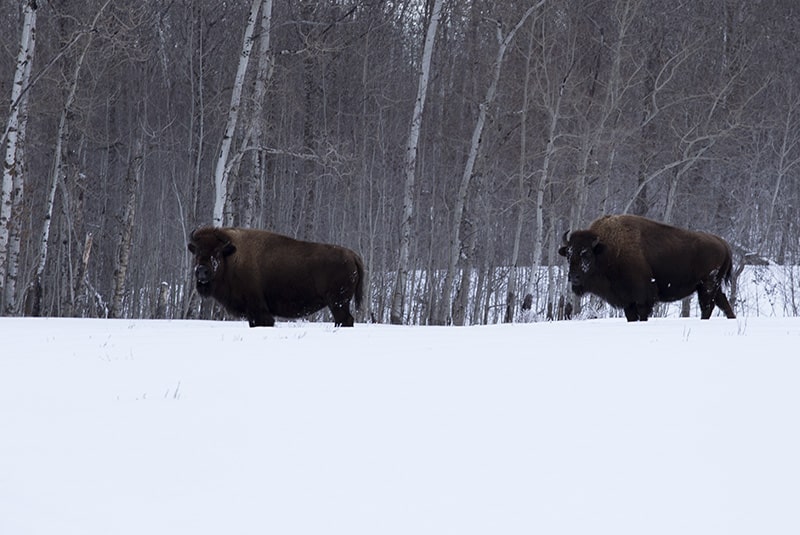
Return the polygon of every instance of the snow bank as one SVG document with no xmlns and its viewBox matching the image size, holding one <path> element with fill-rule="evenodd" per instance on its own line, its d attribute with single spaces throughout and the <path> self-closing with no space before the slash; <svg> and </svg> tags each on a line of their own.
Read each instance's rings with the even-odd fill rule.
<svg viewBox="0 0 800 535">
<path fill-rule="evenodd" d="M 3 343 L 0 366 L 0 534 L 217 534 L 221 533 L 342 534 L 707 534 L 798 533 L 800 524 L 796 506 L 800 501 L 800 432 L 797 426 L 800 320 L 792 318 L 662 319 L 631 325 L 620 319 L 457 328 L 358 325 L 353 329 L 334 329 L 330 324 L 284 323 L 273 329 L 250 329 L 242 322 L 0 319 Z"/>
</svg>

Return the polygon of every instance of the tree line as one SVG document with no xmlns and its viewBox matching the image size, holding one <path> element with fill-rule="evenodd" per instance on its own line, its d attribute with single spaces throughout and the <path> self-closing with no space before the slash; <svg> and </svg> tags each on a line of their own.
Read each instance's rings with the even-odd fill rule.
<svg viewBox="0 0 800 535">
<path fill-rule="evenodd" d="M 724 236 L 733 246 L 739 267 L 750 261 L 798 264 L 800 185 L 800 96 L 798 75 L 800 14 L 792 2 L 625 0 L 350 0 L 274 2 L 270 0 L 0 0 L 2 53 L 0 57 L 0 93 L 8 99 L 2 118 L 4 163 L 0 207 L 0 312 L 5 315 L 113 317 L 210 317 L 219 313 L 193 293 L 186 239 L 195 227 L 212 224 L 263 228 L 300 238 L 342 244 L 361 253 L 369 273 L 365 319 L 395 323 L 462 324 L 554 317 L 569 298 L 556 252 L 565 231 L 583 228 L 601 214 L 628 212 Z"/>
</svg>

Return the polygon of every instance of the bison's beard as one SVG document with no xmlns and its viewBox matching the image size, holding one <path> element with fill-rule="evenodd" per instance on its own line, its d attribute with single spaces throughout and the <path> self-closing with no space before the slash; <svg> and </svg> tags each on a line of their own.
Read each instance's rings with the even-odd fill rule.
<svg viewBox="0 0 800 535">
<path fill-rule="evenodd" d="M 197 292 L 203 297 L 207 297 L 211 295 L 212 291 L 212 287 L 211 282 L 206 282 L 204 283 L 197 280 L 196 285 Z"/>
<path fill-rule="evenodd" d="M 585 293 L 586 293 L 586 289 L 581 285 L 572 285 L 571 288 L 574 294 L 581 296 Z"/>
</svg>

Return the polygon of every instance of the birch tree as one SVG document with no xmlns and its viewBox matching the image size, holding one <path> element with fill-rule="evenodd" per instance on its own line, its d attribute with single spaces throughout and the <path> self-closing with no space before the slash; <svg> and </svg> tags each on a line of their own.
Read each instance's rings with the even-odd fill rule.
<svg viewBox="0 0 800 535">
<path fill-rule="evenodd" d="M 21 101 L 21 112 L 16 152 L 17 170 L 13 177 L 11 218 L 9 222 L 9 238 L 8 245 L 6 283 L 4 290 L 4 300 L 5 314 L 10 315 L 17 311 L 17 284 L 19 276 L 19 260 L 22 244 L 22 231 L 23 203 L 27 170 L 25 151 L 25 140 L 27 132 L 29 95 L 26 91 Z M 32 62 L 27 66 L 30 70 Z"/>
<path fill-rule="evenodd" d="M 12 86 L 11 101 L 6 130 L 6 147 L 3 170 L 2 186 L 0 194 L 0 298 L 5 299 L 4 307 L 7 311 L 13 307 L 19 248 L 17 243 L 16 254 L 9 255 L 9 240 L 11 232 L 11 216 L 15 205 L 20 206 L 24 181 L 22 174 L 21 150 L 19 150 L 20 142 L 25 136 L 27 94 L 35 48 L 36 8 L 35 0 L 28 0 L 23 3 L 23 24 Z M 7 274 L 10 281 L 9 289 L 5 287 Z"/>
<path fill-rule="evenodd" d="M 225 224 L 225 212 L 228 196 L 228 182 L 230 169 L 228 159 L 237 123 L 246 72 L 254 41 L 253 36 L 258 17 L 258 13 L 262 0 L 253 0 L 248 16 L 241 53 L 236 73 L 228 112 L 228 116 L 215 169 L 214 178 L 215 192 L 213 212 L 213 224 L 220 227 Z"/>
<path fill-rule="evenodd" d="M 493 64 L 492 78 L 482 101 L 479 106 L 478 116 L 472 135 L 467 159 L 454 203 L 448 266 L 444 286 L 444 295 L 445 299 L 444 308 L 447 315 L 444 323 L 451 324 L 453 315 L 453 297 L 455 293 L 455 284 L 456 268 L 461 250 L 461 242 L 460 229 L 469 188 L 473 175 L 478 155 L 480 150 L 481 140 L 489 108 L 494 102 L 502 68 L 503 60 L 509 45 L 518 31 L 534 11 L 545 4 L 545 0 L 541 0 L 526 11 L 512 30 L 504 38 L 502 27 L 499 21 L 496 22 L 496 34 L 498 45 L 497 55 Z"/>
<path fill-rule="evenodd" d="M 419 138 L 423 116 L 428 86 L 432 56 L 437 28 L 442 8 L 443 0 L 435 0 L 427 30 L 420 69 L 418 87 L 405 154 L 404 174 L 405 178 L 403 193 L 403 208 L 400 226 L 400 246 L 396 280 L 391 304 L 390 321 L 394 324 L 402 324 L 404 311 L 404 296 L 409 266 L 409 259 L 414 208 L 414 193 L 418 147 Z"/>
</svg>

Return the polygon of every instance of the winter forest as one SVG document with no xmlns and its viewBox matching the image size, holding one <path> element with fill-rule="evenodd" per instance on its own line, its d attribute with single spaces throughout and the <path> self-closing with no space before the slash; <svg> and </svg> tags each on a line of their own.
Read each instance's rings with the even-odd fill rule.
<svg viewBox="0 0 800 535">
<path fill-rule="evenodd" d="M 194 293 L 186 238 L 195 227 L 214 224 L 264 228 L 299 238 L 345 245 L 360 253 L 368 269 L 368 300 L 356 321 L 420 324 L 478 324 L 557 316 L 560 301 L 570 300 L 557 251 L 565 231 L 583 228 L 601 214 L 628 212 L 720 235 L 732 245 L 738 274 L 747 263 L 800 264 L 800 34 L 800 8 L 794 1 L 768 0 L 289 0 L 0 0 L 0 81 L 3 170 L 0 209 L 0 314 L 7 315 L 150 318 L 216 317 L 221 312 Z"/>
</svg>

